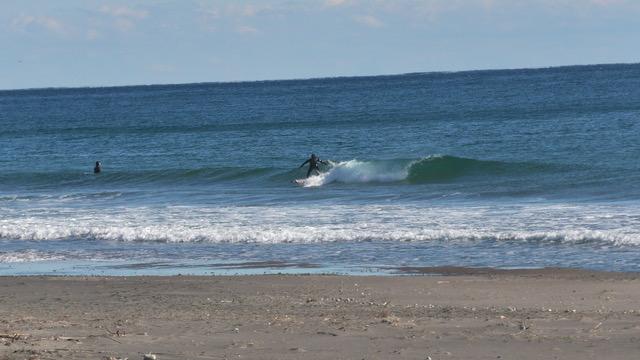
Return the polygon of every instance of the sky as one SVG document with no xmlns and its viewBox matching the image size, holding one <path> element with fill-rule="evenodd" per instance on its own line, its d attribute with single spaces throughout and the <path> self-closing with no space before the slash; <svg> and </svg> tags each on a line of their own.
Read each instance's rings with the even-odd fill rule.
<svg viewBox="0 0 640 360">
<path fill-rule="evenodd" d="M 419 72 L 541 67 L 565 65 L 640 62 L 640 0 L 291 0 L 121 0 L 0 0 L 0 89 L 127 85 L 260 80 L 392 74 Z"/>
</svg>

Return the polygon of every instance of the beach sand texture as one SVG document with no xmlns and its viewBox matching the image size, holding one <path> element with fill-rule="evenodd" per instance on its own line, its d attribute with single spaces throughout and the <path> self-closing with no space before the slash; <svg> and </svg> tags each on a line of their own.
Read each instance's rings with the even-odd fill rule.
<svg viewBox="0 0 640 360">
<path fill-rule="evenodd" d="M 435 272 L 445 275 L 390 277 L 333 276 L 73 277 L 0 277 L 0 359 L 142 359 L 145 353 L 154 353 L 158 359 L 525 359 L 637 359 L 640 355 L 640 279 L 637 274 L 603 273 L 556 269 L 504 271 L 444 268 L 440 269 L 403 269 L 414 272 Z"/>
</svg>

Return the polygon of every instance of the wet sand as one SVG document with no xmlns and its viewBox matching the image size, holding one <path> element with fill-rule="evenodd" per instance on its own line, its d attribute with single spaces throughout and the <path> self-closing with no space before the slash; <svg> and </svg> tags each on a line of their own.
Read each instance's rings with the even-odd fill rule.
<svg viewBox="0 0 640 360">
<path fill-rule="evenodd" d="M 0 359 L 142 359 L 144 353 L 154 353 L 158 359 L 511 359 L 635 359 L 640 353 L 640 275 L 556 269 L 509 271 L 488 269 L 441 268 L 402 268 L 399 272 L 440 275 L 391 277 L 275 275 L 247 276 L 95 277 L 0 277 Z"/>
</svg>

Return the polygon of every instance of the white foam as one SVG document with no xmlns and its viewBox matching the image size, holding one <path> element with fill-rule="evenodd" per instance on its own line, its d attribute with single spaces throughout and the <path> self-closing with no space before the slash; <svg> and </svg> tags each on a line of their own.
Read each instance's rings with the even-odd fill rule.
<svg viewBox="0 0 640 360">
<path fill-rule="evenodd" d="M 55 255 L 48 253 L 30 250 L 24 251 L 10 252 L 0 253 L 0 263 L 19 263 L 28 262 L 45 261 L 60 260 L 64 258 L 63 256 Z"/>
<path fill-rule="evenodd" d="M 640 245 L 640 209 L 636 206 L 575 205 L 479 206 L 459 206 L 455 207 L 372 205 L 366 206 L 334 205 L 309 207 L 289 206 L 249 207 L 220 207 L 204 208 L 190 207 L 105 209 L 91 212 L 80 209 L 56 209 L 56 213 L 33 209 L 28 213 L 14 213 L 0 220 L 0 239 L 41 241 L 73 239 L 89 239 L 101 241 L 124 241 L 267 243 L 304 243 L 381 240 L 400 241 L 477 241 L 481 240 L 574 243 L 594 243 L 614 245 Z"/>
<path fill-rule="evenodd" d="M 392 182 L 400 181 L 407 178 L 410 164 L 402 165 L 395 165 L 392 163 L 359 161 L 354 159 L 347 161 L 331 163 L 331 168 L 326 172 L 308 178 L 304 182 L 304 187 L 316 187 L 335 182 L 346 183 Z"/>
</svg>

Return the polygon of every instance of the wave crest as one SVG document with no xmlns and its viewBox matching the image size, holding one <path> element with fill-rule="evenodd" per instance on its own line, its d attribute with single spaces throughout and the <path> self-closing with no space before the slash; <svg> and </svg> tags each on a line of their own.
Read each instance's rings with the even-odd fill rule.
<svg viewBox="0 0 640 360">
<path fill-rule="evenodd" d="M 357 242 L 380 241 L 407 242 L 441 241 L 448 242 L 490 241 L 503 242 L 529 242 L 537 244 L 596 244 L 620 246 L 627 245 L 640 245 L 640 240 L 636 233 L 627 233 L 623 231 L 602 231 L 582 229 L 547 231 L 503 231 L 448 229 L 421 229 L 405 230 L 397 229 L 387 230 L 377 229 L 347 228 L 330 230 L 324 227 L 314 228 L 293 226 L 280 228 L 209 227 L 201 228 L 192 228 L 180 226 L 154 226 L 126 227 L 106 226 L 87 227 L 51 226 L 40 228 L 18 226 L 0 228 L 0 239 L 9 240 L 38 241 L 85 240 L 133 242 L 190 243 L 244 243 L 269 244 L 296 243 L 300 244 L 338 242 Z M 9 261 L 1 256 L 0 263 Z"/>
<path fill-rule="evenodd" d="M 516 163 L 480 160 L 446 155 L 435 155 L 416 160 L 408 160 L 402 159 L 371 161 L 352 160 L 340 162 L 330 162 L 329 170 L 304 180 L 303 185 L 307 187 L 314 187 L 336 182 L 341 183 L 372 183 L 405 182 L 414 184 L 444 182 L 452 181 L 458 178 L 468 176 L 481 176 L 514 175 L 540 171 L 544 171 L 548 166 L 531 163 Z"/>
</svg>

